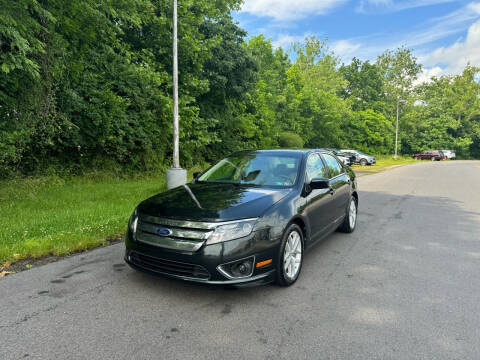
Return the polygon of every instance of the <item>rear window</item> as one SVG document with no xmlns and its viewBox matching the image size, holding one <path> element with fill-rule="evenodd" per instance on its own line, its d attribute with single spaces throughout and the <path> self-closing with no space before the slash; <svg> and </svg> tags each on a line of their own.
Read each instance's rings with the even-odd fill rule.
<svg viewBox="0 0 480 360">
<path fill-rule="evenodd" d="M 339 175 L 344 172 L 343 168 L 339 163 L 336 158 L 328 154 L 324 154 L 322 155 L 326 163 L 327 168 L 330 176 L 330 178 L 332 178 Z"/>
</svg>

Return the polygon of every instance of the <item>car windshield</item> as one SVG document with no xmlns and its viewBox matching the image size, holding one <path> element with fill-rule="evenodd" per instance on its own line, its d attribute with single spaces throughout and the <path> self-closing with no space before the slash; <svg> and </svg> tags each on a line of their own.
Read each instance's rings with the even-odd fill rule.
<svg viewBox="0 0 480 360">
<path fill-rule="evenodd" d="M 215 165 L 198 178 L 197 182 L 220 183 L 243 184 L 254 186 L 273 186 L 290 187 L 294 185 L 297 179 L 301 154 L 289 154 L 255 153 L 254 152 L 230 156 L 222 160 Z"/>
</svg>

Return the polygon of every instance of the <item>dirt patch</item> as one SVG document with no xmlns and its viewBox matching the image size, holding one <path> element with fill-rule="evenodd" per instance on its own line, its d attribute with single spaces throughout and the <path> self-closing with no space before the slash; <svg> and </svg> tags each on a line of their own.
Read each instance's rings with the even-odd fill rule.
<svg viewBox="0 0 480 360">
<path fill-rule="evenodd" d="M 26 258 L 10 264 L 9 266 L 5 268 L 0 265 L 0 272 L 4 270 L 10 272 L 16 273 L 36 267 L 51 263 L 66 258 L 82 253 L 88 252 L 97 248 L 109 246 L 124 241 L 124 237 L 110 237 L 105 240 L 105 243 L 100 245 L 96 247 L 85 250 L 75 251 L 68 254 L 62 255 L 48 255 L 36 258 L 30 257 Z"/>
</svg>

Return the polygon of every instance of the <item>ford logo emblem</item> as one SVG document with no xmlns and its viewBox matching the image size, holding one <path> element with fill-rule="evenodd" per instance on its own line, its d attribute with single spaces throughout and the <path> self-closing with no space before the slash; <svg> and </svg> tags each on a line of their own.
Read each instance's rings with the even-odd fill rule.
<svg viewBox="0 0 480 360">
<path fill-rule="evenodd" d="M 172 234 L 172 231 L 170 229 L 161 227 L 162 228 L 157 228 L 156 233 L 161 236 L 168 236 Z"/>
</svg>

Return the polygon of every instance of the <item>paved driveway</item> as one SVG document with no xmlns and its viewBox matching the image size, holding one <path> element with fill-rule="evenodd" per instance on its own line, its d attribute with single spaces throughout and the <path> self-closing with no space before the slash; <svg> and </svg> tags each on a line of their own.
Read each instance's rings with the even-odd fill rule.
<svg viewBox="0 0 480 360">
<path fill-rule="evenodd" d="M 118 244 L 0 279 L 0 359 L 363 359 L 480 359 L 480 162 L 424 162 L 360 178 L 360 210 L 358 227 L 352 235 L 335 233 L 307 254 L 301 277 L 290 289 L 271 286 L 242 289 L 215 288 L 148 276 L 125 267 L 122 260 L 122 245 Z"/>
</svg>

